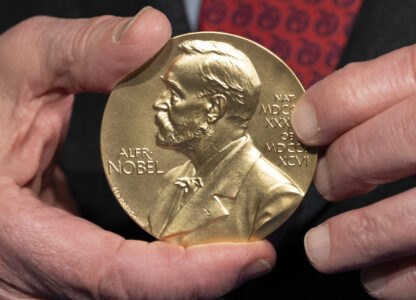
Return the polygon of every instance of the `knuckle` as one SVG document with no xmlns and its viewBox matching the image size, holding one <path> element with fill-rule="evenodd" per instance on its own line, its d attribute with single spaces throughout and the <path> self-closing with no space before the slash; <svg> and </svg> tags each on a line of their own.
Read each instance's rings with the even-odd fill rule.
<svg viewBox="0 0 416 300">
<path fill-rule="evenodd" d="M 335 96 L 341 100 L 342 104 L 340 107 L 337 107 L 343 115 L 350 116 L 354 116 L 361 113 L 360 109 L 360 105 L 357 105 L 357 101 L 358 101 L 362 98 L 358 96 L 359 91 L 357 81 L 362 77 L 363 63 L 353 62 L 355 63 L 348 63 L 345 67 L 338 71 L 338 78 L 339 82 L 337 86 L 342 88 L 334 89 Z"/>
<path fill-rule="evenodd" d="M 396 132 L 402 133 L 404 139 L 403 145 L 404 154 L 409 158 L 414 170 L 416 167 L 416 118 L 414 117 L 416 114 L 416 96 L 411 97 L 406 103 L 405 112 L 405 116 L 397 116 L 396 118 L 399 123 L 399 128 Z"/>
<path fill-rule="evenodd" d="M 407 281 L 408 285 L 409 286 L 413 288 L 413 292 L 416 292 L 416 267 L 414 266 L 413 265 L 410 269 L 409 267 L 408 276 L 406 276 Z"/>
<path fill-rule="evenodd" d="M 358 253 L 365 259 L 370 258 L 375 256 L 378 248 L 377 245 L 378 235 L 380 234 L 381 222 L 387 222 L 387 220 L 381 220 L 377 217 L 375 218 L 362 211 L 356 211 L 355 215 L 349 224 L 346 228 L 346 236 L 353 250 Z"/>
<path fill-rule="evenodd" d="M 192 259 L 186 254 L 186 250 L 176 247 L 158 242 L 148 244 L 149 249 L 142 252 L 151 255 L 143 265 L 147 269 L 156 270 L 152 273 L 146 273 L 146 269 L 141 269 L 139 274 L 136 272 L 134 280 L 135 284 L 141 288 L 131 285 L 133 276 L 130 274 L 135 271 L 129 268 L 123 260 L 120 248 L 129 241 L 123 241 L 115 252 L 111 257 L 106 259 L 100 268 L 100 271 L 94 284 L 93 294 L 93 298 L 100 299 L 199 299 L 203 293 L 204 289 L 208 290 L 203 276 L 191 276 L 195 274 Z"/>
<path fill-rule="evenodd" d="M 340 137 L 330 148 L 328 153 L 332 161 L 331 165 L 337 170 L 330 173 L 336 174 L 336 176 L 332 176 L 333 181 L 333 185 L 338 187 L 339 192 L 345 196 L 353 196 L 358 194 L 367 192 L 375 188 L 379 183 L 377 178 L 372 174 L 372 170 L 367 167 L 369 163 L 374 160 L 373 153 L 377 153 L 378 149 L 374 149 L 366 143 L 364 143 L 359 131 L 355 130 L 351 130 L 346 134 Z"/>
<path fill-rule="evenodd" d="M 15 29 L 25 32 L 29 31 L 30 32 L 35 31 L 40 28 L 38 27 L 43 27 L 49 24 L 51 21 L 56 19 L 56 18 L 48 16 L 34 16 L 22 21 L 22 22 L 16 25 Z"/>
<path fill-rule="evenodd" d="M 91 49 L 100 45 L 99 39 L 103 36 L 98 27 L 103 23 L 114 18 L 111 16 L 101 16 L 89 19 L 80 19 L 65 21 L 64 30 L 65 28 L 67 34 L 60 34 L 52 40 L 51 46 L 49 47 L 53 55 L 48 56 L 56 77 L 56 82 L 60 82 L 65 88 L 75 90 L 82 90 L 82 86 L 79 86 L 78 80 L 73 80 L 71 76 L 78 74 L 81 69 L 85 67 L 89 57 L 88 56 L 92 57 L 96 54 L 91 55 L 90 50 Z M 59 65 L 55 65 L 57 61 L 60 61 Z M 57 53 L 56 49 L 60 51 Z"/>
<path fill-rule="evenodd" d="M 27 45 L 33 44 L 40 35 L 46 30 L 50 29 L 50 23 L 57 18 L 46 16 L 34 16 L 22 21 L 1 35 L 2 39 L 6 39 L 7 44 L 8 48 L 14 49 L 14 51 L 19 50 L 26 50 Z"/>
<path fill-rule="evenodd" d="M 408 239 L 408 241 L 414 248 L 416 245 L 416 220 L 414 217 L 416 214 L 416 202 L 414 201 L 416 194 L 416 188 L 407 192 L 408 197 L 404 197 L 399 203 L 396 207 L 392 218 L 395 218 L 391 221 L 396 225 L 394 229 L 405 234 Z"/>
<path fill-rule="evenodd" d="M 408 60 L 407 64 L 406 64 L 410 69 L 410 73 L 411 87 L 413 87 L 413 93 L 416 93 L 416 45 L 412 45 L 412 46 L 406 48 L 408 52 L 407 54 Z"/>
<path fill-rule="evenodd" d="M 393 278 L 392 286 L 399 287 L 400 285 L 401 291 L 401 299 L 415 299 L 416 291 L 416 267 L 414 259 L 408 260 L 410 259 L 406 259 L 401 262 L 399 260 L 400 269 L 395 271 L 397 275 Z M 398 296 L 396 293 L 396 298 Z"/>
<path fill-rule="evenodd" d="M 415 266 L 411 266 L 413 267 L 410 267 L 408 272 L 408 276 L 406 276 L 406 280 L 408 284 L 408 287 L 410 287 L 412 291 L 413 295 L 415 295 L 416 293 L 416 268 Z"/>
<path fill-rule="evenodd" d="M 379 135 L 385 140 L 384 144 L 386 153 L 401 153 L 401 159 L 397 164 L 397 175 L 395 175 L 397 178 L 415 174 L 416 162 L 416 118 L 414 117 L 416 113 L 416 96 L 412 96 L 398 104 L 397 106 L 392 108 L 392 112 L 382 132 L 379 129 Z"/>
<path fill-rule="evenodd" d="M 164 274 L 159 279 L 160 283 L 164 286 L 164 289 L 159 290 L 158 293 L 162 298 L 172 296 L 177 299 L 198 299 L 205 287 L 205 283 L 204 276 L 188 276 L 193 273 L 194 268 L 199 269 L 192 257 L 188 255 L 186 250 L 181 248 L 175 247 L 171 245 L 167 245 L 160 243 L 150 243 L 149 247 L 157 247 L 160 256 L 164 258 L 163 266 L 166 268 Z M 182 278 L 179 281 L 178 278 Z"/>
<path fill-rule="evenodd" d="M 11 55 L 15 55 L 17 51 L 22 52 L 29 50 L 26 45 L 32 45 L 37 42 L 37 38 L 44 30 L 51 26 L 46 26 L 55 18 L 46 16 L 35 16 L 24 20 L 0 35 L 0 42 L 6 46 L 1 45 L 0 51 L 2 59 L 5 55 L 9 61 L 6 62 L 10 64 L 10 59 Z M 8 48 L 11 51 L 7 51 Z"/>
<path fill-rule="evenodd" d="M 75 28 L 76 28 L 74 34 L 69 35 L 70 40 L 69 44 L 69 48 L 71 52 L 69 56 L 68 54 L 69 63 L 77 63 L 83 60 L 86 55 L 90 41 L 98 27 L 109 20 L 113 18 L 112 16 L 100 16 L 86 20 L 76 20 L 72 21 Z"/>
<path fill-rule="evenodd" d="M 120 254 L 120 250 L 124 242 L 125 241 L 121 241 L 119 246 L 113 255 L 113 256 L 108 259 L 104 259 L 100 267 L 100 271 L 95 278 L 94 285 L 92 289 L 92 295 L 94 299 L 128 299 L 127 291 L 124 286 L 122 277 L 120 271 L 118 262 L 118 258 Z"/>
<path fill-rule="evenodd" d="M 74 34 L 68 36 L 69 40 L 67 50 L 67 52 L 62 58 L 67 66 L 72 67 L 76 66 L 82 59 L 85 55 L 87 42 L 89 35 L 89 30 L 88 26 L 83 26 L 77 23 L 78 27 Z"/>
<path fill-rule="evenodd" d="M 357 73 L 357 71 L 361 70 L 361 63 L 357 62 L 350 62 L 341 69 L 345 71 L 344 72 L 350 75 L 353 74 Z"/>
<path fill-rule="evenodd" d="M 363 157 L 364 153 L 363 153 L 361 145 L 358 141 L 353 131 L 351 131 L 349 135 L 345 135 L 336 141 L 336 146 L 333 152 L 341 156 L 338 161 L 342 164 L 339 171 L 343 173 L 343 177 L 347 176 L 348 178 L 357 179 L 360 173 L 359 168 L 360 160 L 365 159 Z"/>
</svg>

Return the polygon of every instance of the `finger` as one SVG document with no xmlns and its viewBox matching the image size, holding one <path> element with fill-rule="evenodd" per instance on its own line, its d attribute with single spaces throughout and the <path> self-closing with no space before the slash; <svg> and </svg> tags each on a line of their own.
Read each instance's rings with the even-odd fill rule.
<svg viewBox="0 0 416 300">
<path fill-rule="evenodd" d="M 345 132 L 389 107 L 407 98 L 416 93 L 416 45 L 400 49 L 370 61 L 351 64 L 327 77 L 310 88 L 299 100 L 293 112 L 292 121 L 293 128 L 298 137 L 307 145 L 326 145 Z"/>
<path fill-rule="evenodd" d="M 321 272 L 328 273 L 360 268 L 396 258 L 406 256 L 416 252 L 416 223 L 414 218 L 416 211 L 416 189 L 413 189 L 367 207 L 341 214 L 310 230 L 305 237 L 305 249 L 308 257 L 313 266 Z"/>
<path fill-rule="evenodd" d="M 379 299 L 400 299 L 404 300 L 407 299 L 411 300 L 416 298 L 416 257 L 412 256 L 404 259 L 393 261 L 371 267 L 362 271 L 361 276 L 361 280 L 366 291 L 373 297 Z"/>
<path fill-rule="evenodd" d="M 2 184 L 0 197 L 2 206 L 0 213 L 0 267 L 14 271 L 6 276 L 0 274 L 1 278 L 20 291 L 28 294 L 57 299 L 156 299 L 165 298 L 176 299 L 199 298 L 214 298 L 225 293 L 243 281 L 268 272 L 274 263 L 275 255 L 273 247 L 266 241 L 238 244 L 227 243 L 196 246 L 185 249 L 179 246 L 161 242 L 147 243 L 139 241 L 127 241 L 86 221 L 71 215 L 59 209 L 52 208 L 33 198 L 30 190 L 11 188 L 9 184 Z"/>
<path fill-rule="evenodd" d="M 169 22 L 165 16 L 157 10 L 147 7 L 141 11 L 133 18 L 125 18 L 110 16 L 105 16 L 89 19 L 76 19 L 70 20 L 47 17 L 35 17 L 21 23 L 5 33 L 0 38 L 0 46 L 2 50 L 0 64 L 6 67 L 2 72 L 8 85 L 13 84 L 15 88 L 24 84 L 27 92 L 38 96 L 50 91 L 56 91 L 63 90 L 68 93 L 89 92 L 108 92 L 120 79 L 152 57 L 167 41 L 171 34 L 171 28 Z"/>
<path fill-rule="evenodd" d="M 347 132 L 332 143 L 318 163 L 315 179 L 315 184 L 319 192 L 328 200 L 336 201 L 367 192 L 378 185 L 390 182 L 414 174 L 416 169 L 416 95 L 399 103 Z"/>
</svg>

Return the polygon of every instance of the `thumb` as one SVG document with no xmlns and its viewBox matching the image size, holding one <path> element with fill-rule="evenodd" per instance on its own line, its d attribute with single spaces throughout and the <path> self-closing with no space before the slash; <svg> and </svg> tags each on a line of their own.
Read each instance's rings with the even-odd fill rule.
<svg viewBox="0 0 416 300">
<path fill-rule="evenodd" d="M 101 281 L 111 282 L 114 278 L 122 277 L 126 295 L 130 295 L 130 299 L 136 299 L 140 294 L 142 298 L 157 299 L 214 299 L 223 295 L 246 281 L 269 273 L 274 265 L 276 256 L 274 248 L 268 241 L 263 241 L 244 243 L 224 243 L 200 245 L 184 248 L 164 242 L 155 242 L 148 244 L 138 241 L 127 241 L 118 248 L 118 260 L 111 263 L 105 271 Z M 116 296 L 106 289 L 114 285 L 109 285 L 101 289 L 102 295 L 111 297 Z"/>
<path fill-rule="evenodd" d="M 1 73 L 7 75 L 8 86 L 18 90 L 23 83 L 28 85 L 32 95 L 38 96 L 52 91 L 63 90 L 68 93 L 91 92 L 107 92 L 123 77 L 141 65 L 161 49 L 170 37 L 171 33 L 171 26 L 165 15 L 150 7 L 145 7 L 135 16 L 131 18 L 104 16 L 88 19 L 63 19 L 41 16 L 26 20 L 0 36 L 0 47 L 3 51 L 0 60 L 0 64 L 8 69 Z"/>
</svg>

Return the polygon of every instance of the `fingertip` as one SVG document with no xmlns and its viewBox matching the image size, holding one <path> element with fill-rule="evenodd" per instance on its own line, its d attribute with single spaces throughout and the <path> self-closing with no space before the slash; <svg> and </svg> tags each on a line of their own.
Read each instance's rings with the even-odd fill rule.
<svg viewBox="0 0 416 300">
<path fill-rule="evenodd" d="M 198 265 L 203 266 L 208 281 L 213 283 L 219 280 L 233 284 L 238 286 L 247 281 L 264 275 L 270 272 L 274 267 L 276 259 L 276 253 L 274 247 L 266 240 L 246 243 L 222 243 L 194 246 L 187 248 L 188 253 L 188 257 L 192 257 L 192 262 L 199 261 Z M 216 266 L 215 270 L 215 274 L 210 274 L 211 266 Z"/>
<path fill-rule="evenodd" d="M 371 296 L 377 299 L 415 299 L 416 295 L 415 277 L 416 267 L 416 256 L 407 256 L 399 259 L 373 265 L 362 270 L 360 278 L 364 290 Z"/>
<path fill-rule="evenodd" d="M 208 244 L 192 246 L 186 249 L 189 253 L 200 256 L 203 252 L 209 255 L 215 254 L 214 259 L 223 260 L 238 264 L 232 267 L 241 267 L 241 266 L 255 261 L 259 259 L 263 259 L 272 266 L 275 266 L 276 256 L 276 252 L 272 244 L 266 240 L 262 240 L 258 241 L 245 243 L 222 243 Z M 233 261 L 228 259 L 231 257 L 236 259 Z"/>
<path fill-rule="evenodd" d="M 374 267 L 371 268 L 363 269 L 360 274 L 360 279 L 363 286 L 363 287 L 368 294 L 375 298 L 379 296 L 386 285 L 387 283 L 387 278 L 385 274 L 378 269 L 380 268 Z"/>
<path fill-rule="evenodd" d="M 237 283 L 239 285 L 249 280 L 265 275 L 271 271 L 273 267 L 264 259 L 259 259 L 255 261 L 250 263 L 243 267 L 240 273 Z"/>
<path fill-rule="evenodd" d="M 242 266 L 237 283 L 238 286 L 249 280 L 263 276 L 269 273 L 273 270 L 276 260 L 276 252 L 273 246 L 266 240 L 261 241 L 253 242 L 248 245 L 254 248 L 254 254 L 253 258 Z"/>
<path fill-rule="evenodd" d="M 318 161 L 314 178 L 314 182 L 317 190 L 326 200 L 331 201 L 335 201 L 331 192 L 332 190 L 332 186 L 330 170 L 328 162 L 327 156 L 322 156 Z"/>
<path fill-rule="evenodd" d="M 48 59 L 49 68 L 47 72 L 52 75 L 58 73 L 53 69 L 60 69 L 59 74 L 65 74 L 65 78 L 61 78 L 58 82 L 66 88 L 70 93 L 87 92 L 108 92 L 124 77 L 142 65 L 152 57 L 164 46 L 171 36 L 171 26 L 166 16 L 161 12 L 150 7 L 146 7 L 131 18 L 125 18 L 110 16 L 105 16 L 89 19 L 66 21 L 64 27 L 56 29 L 66 34 L 67 38 L 63 41 L 56 42 L 54 48 L 56 53 L 63 53 Z M 71 63 L 63 64 L 62 61 L 67 61 L 69 58 Z M 59 49 L 68 49 L 60 52 Z M 68 48 L 68 44 L 73 45 Z"/>
<path fill-rule="evenodd" d="M 127 24 L 127 28 L 122 29 L 122 37 L 117 41 L 121 46 L 126 45 L 132 45 L 140 41 L 142 44 L 147 46 L 149 50 L 161 48 L 171 36 L 172 31 L 170 22 L 166 16 L 161 12 L 149 6 L 147 6 L 138 12 Z"/>
<path fill-rule="evenodd" d="M 246 244 L 248 248 L 248 250 L 253 256 L 253 261 L 255 260 L 262 259 L 266 261 L 271 267 L 272 268 L 274 267 L 276 260 L 276 251 L 274 247 L 269 241 L 265 240 L 261 240 L 259 241 L 251 242 Z"/>
<path fill-rule="evenodd" d="M 115 27 L 107 53 L 110 56 L 106 58 L 107 62 L 109 57 L 113 63 L 106 67 L 113 75 L 114 80 L 112 82 L 111 88 L 125 76 L 142 65 L 156 54 L 167 42 L 171 36 L 172 31 L 170 22 L 166 16 L 161 12 L 151 7 L 145 7 L 132 18 L 123 21 Z"/>
<path fill-rule="evenodd" d="M 327 223 L 325 223 L 309 230 L 305 236 L 304 241 L 304 246 L 306 254 L 308 259 L 315 268 L 324 273 L 324 267 L 325 263 L 329 257 L 331 250 L 331 245 L 330 241 L 329 228 Z"/>
<path fill-rule="evenodd" d="M 154 9 L 150 6 L 145 6 L 147 7 L 142 8 L 134 17 L 128 18 L 116 25 L 113 31 L 113 34 L 112 39 L 115 44 L 119 44 L 121 42 L 128 31 L 140 16 L 141 16 L 147 11 L 152 10 Z"/>
<path fill-rule="evenodd" d="M 166 43 L 171 36 L 172 31 L 170 22 L 166 16 L 161 12 L 149 6 L 144 8 L 136 14 L 136 16 L 129 20 L 125 27 L 121 29 L 121 36 L 119 39 L 113 37 L 117 35 L 115 32 L 112 38 L 116 40 L 116 44 L 122 47 L 136 45 L 140 43 L 142 52 L 140 53 L 144 56 L 149 53 L 152 55 Z"/>
<path fill-rule="evenodd" d="M 317 117 L 316 110 L 313 103 L 305 93 L 304 95 L 300 97 L 293 110 L 291 120 L 293 129 L 297 137 L 304 143 L 310 145 L 315 145 L 315 138 L 320 130 Z"/>
</svg>

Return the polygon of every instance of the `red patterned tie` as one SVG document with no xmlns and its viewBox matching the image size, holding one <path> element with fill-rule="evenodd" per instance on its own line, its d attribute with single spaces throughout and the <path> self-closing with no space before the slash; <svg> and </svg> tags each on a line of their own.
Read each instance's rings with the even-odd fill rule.
<svg viewBox="0 0 416 300">
<path fill-rule="evenodd" d="M 267 47 L 285 61 L 295 72 L 306 88 L 333 71 L 337 65 L 343 50 L 346 44 L 355 18 L 364 0 L 262 0 L 258 1 L 242 0 L 204 0 L 202 7 L 200 22 L 200 30 L 209 31 L 221 31 L 247 37 Z"/>
</svg>

